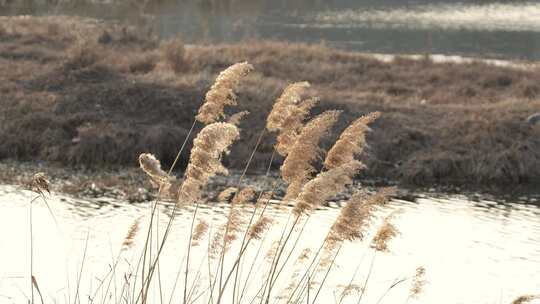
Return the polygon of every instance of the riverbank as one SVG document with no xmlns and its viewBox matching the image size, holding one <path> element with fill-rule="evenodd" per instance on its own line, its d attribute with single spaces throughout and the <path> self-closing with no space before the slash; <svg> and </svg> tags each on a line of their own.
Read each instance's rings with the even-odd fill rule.
<svg viewBox="0 0 540 304">
<path fill-rule="evenodd" d="M 335 50 L 324 46 L 258 41 L 233 44 L 184 46 L 180 43 L 161 44 L 142 30 L 93 20 L 68 17 L 1 17 L 0 30 L 0 96 L 2 100 L 0 138 L 0 158 L 24 161 L 47 161 L 71 168 L 95 170 L 117 166 L 135 168 L 138 153 L 153 152 L 166 164 L 171 164 L 189 128 L 206 92 L 219 72 L 233 63 L 247 60 L 256 68 L 238 90 L 239 109 L 251 112 L 241 124 L 241 138 L 225 161 L 228 167 L 239 170 L 244 166 L 273 103 L 288 83 L 307 80 L 321 101 L 312 114 L 331 108 L 344 109 L 343 114 L 332 135 L 322 146 L 327 148 L 343 128 L 358 115 L 377 110 L 383 113 L 367 138 L 371 147 L 363 159 L 368 166 L 360 178 L 371 180 L 395 181 L 414 186 L 448 185 L 452 187 L 506 189 L 529 186 L 540 180 L 540 128 L 526 124 L 526 118 L 540 110 L 540 70 L 533 63 L 528 69 L 495 65 L 479 61 L 461 63 L 399 57 L 389 61 L 358 53 Z M 263 172 L 272 153 L 274 136 L 267 134 L 257 152 L 249 172 L 254 174 Z M 189 155 L 183 152 L 179 168 L 185 167 Z M 274 159 L 273 168 L 277 170 L 282 160 Z"/>
</svg>

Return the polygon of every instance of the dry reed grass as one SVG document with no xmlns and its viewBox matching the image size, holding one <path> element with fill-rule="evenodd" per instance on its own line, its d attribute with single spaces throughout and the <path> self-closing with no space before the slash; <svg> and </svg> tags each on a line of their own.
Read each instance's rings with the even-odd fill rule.
<svg viewBox="0 0 540 304">
<path fill-rule="evenodd" d="M 513 301 L 512 304 L 521 304 L 528 303 L 535 300 L 536 299 L 540 299 L 540 295 L 524 295 L 520 296 Z"/>
<path fill-rule="evenodd" d="M 396 236 L 397 236 L 399 232 L 395 226 L 391 221 L 392 215 L 385 218 L 382 225 L 377 231 L 373 239 L 371 246 L 376 250 L 381 252 L 385 252 L 389 250 L 388 247 L 388 242 Z"/>
<path fill-rule="evenodd" d="M 424 267 L 421 266 L 416 269 L 415 277 L 414 275 L 413 280 L 410 291 L 410 296 L 414 298 L 419 296 L 423 291 L 426 284 L 425 275 L 426 272 Z"/>
<path fill-rule="evenodd" d="M 204 127 L 197 136 L 194 141 L 189 164 L 186 171 L 184 180 L 179 191 L 178 200 L 179 204 L 197 202 L 201 196 L 201 188 L 207 183 L 210 178 L 216 174 L 228 174 L 227 170 L 221 163 L 220 158 L 222 153 L 226 152 L 229 147 L 239 136 L 238 128 L 232 124 L 220 122 L 215 122 Z"/>
<path fill-rule="evenodd" d="M 331 228 L 328 238 L 329 247 L 335 247 L 337 243 L 348 241 L 363 240 L 365 233 L 369 226 L 371 220 L 374 215 L 373 213 L 378 206 L 383 206 L 396 191 L 392 188 L 382 188 L 377 191 L 377 193 L 370 195 L 360 191 L 353 195 L 345 204 L 335 222 Z"/>
<path fill-rule="evenodd" d="M 353 160 L 355 156 L 361 153 L 367 145 L 366 140 L 366 133 L 370 130 L 368 125 L 374 121 L 380 116 L 380 112 L 373 112 L 356 120 L 347 127 L 333 146 L 328 152 L 324 164 L 326 168 L 331 169 Z"/>
<path fill-rule="evenodd" d="M 138 233 L 139 233 L 140 227 L 141 217 L 138 217 L 132 224 L 129 228 L 128 232 L 125 237 L 123 242 L 122 245 L 123 250 L 127 250 L 133 247 L 135 243 L 135 239 Z"/>
<path fill-rule="evenodd" d="M 351 183 L 353 178 L 364 166 L 358 161 L 351 161 L 351 162 L 318 174 L 315 178 L 306 183 L 296 200 L 296 203 L 292 212 L 297 216 L 307 213 L 314 210 L 328 199 L 342 191 L 345 187 Z"/>
<path fill-rule="evenodd" d="M 207 290 L 211 303 L 220 302 L 227 288 L 232 288 L 235 303 L 235 292 L 240 292 L 239 284 L 227 285 L 228 279 L 235 274 L 251 240 L 260 242 L 267 230 L 273 228 L 270 216 L 264 213 L 272 193 L 257 198 L 257 192 L 250 188 L 224 190 L 220 198 L 231 203 L 226 225 L 213 234 L 208 233 L 209 227 L 205 220 L 200 220 L 195 226 L 197 209 L 202 200 L 203 189 L 214 175 L 228 173 L 222 160 L 225 154 L 239 137 L 239 123 L 245 114 L 240 112 L 229 117 L 227 122 L 220 121 L 228 117 L 223 113 L 225 105 L 236 105 L 236 91 L 242 80 L 252 68 L 246 61 L 232 66 L 221 73 L 207 94 L 205 102 L 197 115 L 197 120 L 206 124 L 194 139 L 184 180 L 172 184 L 172 179 L 153 154 L 145 153 L 139 155 L 141 169 L 161 188 L 166 185 L 178 193 L 178 203 L 174 208 L 164 235 L 158 242 L 154 253 L 145 263 L 146 247 L 143 256 L 141 279 L 143 286 L 132 302 L 146 302 L 154 271 L 177 209 L 191 204 L 195 205 L 185 268 L 185 287 L 192 278 L 194 286 L 201 283 L 197 276 L 189 277 L 189 251 L 194 246 L 200 246 L 204 238 L 208 236 L 208 267 L 210 285 Z M 357 159 L 366 146 L 366 134 L 369 124 L 379 116 L 379 112 L 373 112 L 352 122 L 343 132 L 326 156 L 323 169 L 317 170 L 315 162 L 323 159 L 323 149 L 319 146 L 322 139 L 337 121 L 340 111 L 332 110 L 324 112 L 304 125 L 304 121 L 315 104 L 315 99 L 304 99 L 303 95 L 308 87 L 306 81 L 290 85 L 278 99 L 267 120 L 266 127 L 271 131 L 277 131 L 277 144 L 273 148 L 285 158 L 281 171 L 283 180 L 290 185 L 285 198 L 295 203 L 290 211 L 294 221 L 283 228 L 281 239 L 274 242 L 264 258 L 270 263 L 266 282 L 259 282 L 262 293 L 255 296 L 256 300 L 267 303 L 273 300 L 272 290 L 279 281 L 288 279 L 280 275 L 296 246 L 296 242 L 305 232 L 297 225 L 328 200 L 342 192 L 365 165 Z M 375 208 L 386 203 L 393 190 L 384 188 L 373 195 L 360 193 L 352 197 L 336 219 L 325 240 L 333 249 L 311 255 L 309 251 L 303 251 L 297 259 L 301 265 L 308 260 L 313 261 L 306 269 L 307 278 L 301 278 L 291 286 L 289 298 L 299 303 L 304 301 L 306 292 L 316 291 L 315 299 L 324 285 L 327 275 L 334 266 L 341 246 L 334 246 L 341 242 L 362 240 L 369 227 Z M 372 242 L 373 250 L 383 252 L 388 249 L 388 242 L 397 235 L 397 229 L 387 218 L 376 233 Z M 77 69 L 84 69 L 94 65 L 97 61 L 77 50 L 69 64 Z M 418 268 L 412 285 L 411 296 L 418 296 L 424 284 L 424 268 Z M 343 288 L 342 295 L 350 295 L 354 291 L 360 293 L 360 298 L 366 290 L 367 281 L 363 286 L 351 283 Z M 122 246 L 131 247 L 139 229 L 137 220 L 130 228 Z M 222 265 L 225 253 L 231 254 L 235 265 L 229 270 Z M 231 253 L 232 244 L 244 233 L 244 238 L 237 254 Z M 256 199 L 257 203 L 251 208 L 236 208 Z M 342 60 L 359 59 L 351 55 L 339 53 Z M 520 297 L 520 304 L 530 300 L 535 296 Z M 184 289 L 184 303 L 190 297 Z M 152 223 L 147 234 L 153 236 Z M 218 271 L 211 273 L 216 262 Z M 190 138 L 188 131 L 185 138 Z"/>
<path fill-rule="evenodd" d="M 206 95 L 205 102 L 197 114 L 196 119 L 201 122 L 207 124 L 215 122 L 224 116 L 224 107 L 227 105 L 236 105 L 236 96 L 234 91 L 240 82 L 241 78 L 246 76 L 253 68 L 249 63 L 245 62 L 243 63 L 238 63 L 231 66 L 219 74 L 215 82 Z"/>
<path fill-rule="evenodd" d="M 163 62 L 165 62 L 168 67 L 176 73 L 181 73 L 186 71 L 189 67 L 189 62 L 186 57 L 186 53 L 183 41 L 177 38 L 163 42 L 160 46 L 160 49 Z"/>
<path fill-rule="evenodd" d="M 307 123 L 302 129 L 295 141 L 293 146 L 291 146 L 281 168 L 282 179 L 289 184 L 284 200 L 292 200 L 296 198 L 300 192 L 303 186 L 309 179 L 315 170 L 313 163 L 321 156 L 321 150 L 319 147 L 319 142 L 323 136 L 328 134 L 332 126 L 337 120 L 341 112 L 337 111 L 328 111 L 319 115 Z"/>
</svg>

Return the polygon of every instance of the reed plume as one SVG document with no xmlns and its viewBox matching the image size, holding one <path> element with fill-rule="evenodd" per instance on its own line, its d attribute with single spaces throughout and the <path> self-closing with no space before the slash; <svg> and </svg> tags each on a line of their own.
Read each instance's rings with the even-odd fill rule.
<svg viewBox="0 0 540 304">
<path fill-rule="evenodd" d="M 303 262 L 309 258 L 312 252 L 312 249 L 310 248 L 307 248 L 303 249 L 296 261 L 295 264 L 295 265 Z"/>
<path fill-rule="evenodd" d="M 165 185 L 169 183 L 169 176 L 161 167 L 160 161 L 152 154 L 148 153 L 143 153 L 139 155 L 139 163 L 142 170 L 149 176 L 151 180 L 159 186 Z"/>
<path fill-rule="evenodd" d="M 246 187 L 236 193 L 232 200 L 233 205 L 234 204 L 244 204 L 254 199 L 256 195 L 256 191 L 251 187 Z"/>
<path fill-rule="evenodd" d="M 352 183 L 352 179 L 355 174 L 364 167 L 359 161 L 355 160 L 336 168 L 320 173 L 313 179 L 306 183 L 298 197 L 297 201 L 293 209 L 293 214 L 297 216 L 307 213 L 316 208 L 327 200 L 345 189 L 346 186 Z"/>
<path fill-rule="evenodd" d="M 410 297 L 417 298 L 423 290 L 425 283 L 426 285 L 425 276 L 425 268 L 421 266 L 416 269 L 415 277 L 414 275 L 412 285 L 410 291 Z"/>
<path fill-rule="evenodd" d="M 178 197 L 178 193 L 182 183 L 176 177 L 170 176 L 163 170 L 162 170 L 160 162 L 155 156 L 149 153 L 142 153 L 139 157 L 139 163 L 142 170 L 149 176 L 151 184 L 156 187 L 160 189 L 159 194 L 161 198 L 167 198 L 176 200 Z"/>
<path fill-rule="evenodd" d="M 391 221 L 393 214 L 385 218 L 382 225 L 378 230 L 373 239 L 371 246 L 373 248 L 377 251 L 384 252 L 388 251 L 388 242 L 392 239 L 399 233 L 395 225 Z"/>
<path fill-rule="evenodd" d="M 282 130 L 285 121 L 292 111 L 296 108 L 296 104 L 300 102 L 304 93 L 311 85 L 307 82 L 298 82 L 289 85 L 283 92 L 281 96 L 277 99 L 267 119 L 267 129 L 270 131 L 278 131 Z"/>
<path fill-rule="evenodd" d="M 220 230 L 218 230 L 214 235 L 212 240 L 209 246 L 208 251 L 209 257 L 212 259 L 216 258 L 218 255 L 222 250 L 224 231 Z"/>
<path fill-rule="evenodd" d="M 207 222 L 203 220 L 200 220 L 194 230 L 192 237 L 192 244 L 193 246 L 197 246 L 199 245 L 199 241 L 203 238 L 207 231 L 209 226 Z"/>
<path fill-rule="evenodd" d="M 50 194 L 50 184 L 45 173 L 43 172 L 37 172 L 32 178 L 31 185 L 31 189 L 41 195 L 43 195 L 45 191 L 46 192 Z"/>
<path fill-rule="evenodd" d="M 222 164 L 220 160 L 221 154 L 227 151 L 229 147 L 239 136 L 239 131 L 237 127 L 231 124 L 219 122 L 206 125 L 200 132 L 194 140 L 189 164 L 186 170 L 185 177 L 179 192 L 178 203 L 183 202 L 195 202 L 200 198 L 202 187 L 207 184 L 208 180 L 213 176 L 217 174 L 228 174 L 227 170 Z"/>
<path fill-rule="evenodd" d="M 250 187 L 246 187 L 236 193 L 231 202 L 231 205 L 227 222 L 223 228 L 226 232 L 224 238 L 225 250 L 227 250 L 230 244 L 237 239 L 238 233 L 242 231 L 242 228 L 245 223 L 242 217 L 242 210 L 237 207 L 254 199 L 256 194 L 255 190 Z"/>
<path fill-rule="evenodd" d="M 528 303 L 536 299 L 540 299 L 540 295 L 523 295 L 515 299 L 512 303 L 513 304 L 521 304 Z"/>
<path fill-rule="evenodd" d="M 265 204 L 269 202 L 272 199 L 273 195 L 273 191 L 262 191 L 257 199 L 256 203 L 259 204 Z"/>
<path fill-rule="evenodd" d="M 304 121 L 306 117 L 310 112 L 311 108 L 315 106 L 318 101 L 317 99 L 308 99 L 295 106 L 291 106 L 286 116 L 283 121 L 280 131 L 277 137 L 276 150 L 280 155 L 285 156 L 289 153 L 289 151 L 296 141 L 304 125 Z"/>
<path fill-rule="evenodd" d="M 328 133 L 332 125 L 337 121 L 340 111 L 326 111 L 313 119 L 302 129 L 294 144 L 290 149 L 288 154 L 281 168 L 281 173 L 282 177 L 289 185 L 284 200 L 294 200 L 298 195 L 303 186 L 308 180 L 315 170 L 312 163 L 321 155 L 321 150 L 318 145 L 321 138 Z"/>
<path fill-rule="evenodd" d="M 219 193 L 217 197 L 217 201 L 221 203 L 226 203 L 230 202 L 234 195 L 238 192 L 238 188 L 234 187 L 228 187 Z"/>
<path fill-rule="evenodd" d="M 129 229 L 127 234 L 122 244 L 122 249 L 128 249 L 132 247 L 134 243 L 134 240 L 136 236 L 140 229 L 140 221 L 142 217 L 142 216 L 136 219 L 132 224 Z"/>
<path fill-rule="evenodd" d="M 363 240 L 365 232 L 368 227 L 374 211 L 376 207 L 387 203 L 390 195 L 395 191 L 394 188 L 382 188 L 376 193 L 370 196 L 360 191 L 356 193 L 346 202 L 345 206 L 341 209 L 340 214 L 331 228 L 327 241 L 329 246 L 331 247 L 337 243 L 347 241 Z"/>
<path fill-rule="evenodd" d="M 227 120 L 227 122 L 236 126 L 239 126 L 240 123 L 243 118 L 249 114 L 249 111 L 241 111 L 230 116 Z"/>
<path fill-rule="evenodd" d="M 237 239 L 238 235 L 242 230 L 243 225 L 245 222 L 242 216 L 241 210 L 237 208 L 231 207 L 232 208 L 229 214 L 228 221 L 228 230 L 226 227 L 222 227 L 226 230 L 224 237 L 224 250 L 228 250 L 229 246 L 233 242 Z"/>
<path fill-rule="evenodd" d="M 341 285 L 337 287 L 342 291 L 339 293 L 341 298 L 344 298 L 350 296 L 354 294 L 360 294 L 364 291 L 363 287 L 357 284 L 351 284 L 353 283 L 346 285 Z"/>
<path fill-rule="evenodd" d="M 359 118 L 348 126 L 342 133 L 339 138 L 327 154 L 324 164 L 326 168 L 330 169 L 336 167 L 353 160 L 356 155 L 361 153 L 367 145 L 366 142 L 366 133 L 371 129 L 367 126 L 379 117 L 380 117 L 380 112 L 374 112 Z"/>
<path fill-rule="evenodd" d="M 261 216 L 250 228 L 248 233 L 248 237 L 251 239 L 259 240 L 261 239 L 263 234 L 270 226 L 272 222 L 270 218 L 265 216 Z"/>
<path fill-rule="evenodd" d="M 233 65 L 221 72 L 216 79 L 216 80 L 206 95 L 204 104 L 200 108 L 198 113 L 196 116 L 196 120 L 205 124 L 214 123 L 224 116 L 224 107 L 227 105 L 237 105 L 235 91 L 239 84 L 241 79 L 247 75 L 253 68 L 253 66 L 246 62 L 241 62 Z"/>
</svg>

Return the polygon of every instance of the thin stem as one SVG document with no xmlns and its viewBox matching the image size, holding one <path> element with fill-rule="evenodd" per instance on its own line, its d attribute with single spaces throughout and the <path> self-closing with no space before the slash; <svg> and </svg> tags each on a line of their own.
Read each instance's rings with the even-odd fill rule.
<svg viewBox="0 0 540 304">
<path fill-rule="evenodd" d="M 273 278 L 276 272 L 277 266 L 281 257 L 281 256 L 294 229 L 300 219 L 300 216 L 296 216 L 296 217 L 286 238 L 282 245 L 277 257 L 274 269 L 271 273 L 270 280 L 270 285 L 269 285 L 267 297 L 265 303 L 268 304 L 270 300 L 272 288 L 274 284 L 271 282 L 273 282 Z"/>
<path fill-rule="evenodd" d="M 393 288 L 407 280 L 407 278 L 403 278 L 401 279 L 395 280 L 385 292 L 386 293 L 383 293 L 379 299 L 376 303 L 376 304 L 380 304 L 384 298 Z"/>
<path fill-rule="evenodd" d="M 231 221 L 231 217 L 234 211 L 235 205 L 231 204 L 229 215 L 226 226 L 223 241 L 223 245 L 222 250 L 218 264 L 218 270 L 216 273 L 216 281 L 219 272 L 219 290 L 220 292 L 218 296 L 217 304 L 221 303 L 222 293 L 224 290 L 223 283 L 223 275 L 224 261 L 226 249 L 226 242 L 227 236 L 229 232 Z M 250 165 L 263 137 L 265 133 L 266 129 L 262 129 L 260 133 L 258 139 L 254 148 L 251 153 L 249 158 L 239 179 L 237 183 L 237 187 L 239 187 Z M 233 290 L 233 300 L 235 295 L 234 291 L 236 290 L 236 279 L 235 281 L 235 286 Z M 245 236 L 247 233 L 246 229 L 242 243 L 243 244 L 245 240 Z M 239 253 L 238 262 L 243 252 Z M 251 223 L 253 216 L 253 214 L 249 222 Z M 238 191 L 235 195 L 235 198 L 238 194 Z M 236 267 L 237 263 L 232 267 Z M 241 247 L 241 251 L 243 251 L 242 246 Z"/>
<path fill-rule="evenodd" d="M 355 269 L 355 270 L 347 286 L 349 286 L 353 284 L 355 278 L 366 255 L 369 251 L 366 249 L 363 254 L 360 260 L 360 261 Z M 336 303 L 341 304 L 346 295 L 345 290 L 341 293 L 341 294 L 338 302 Z"/>
<path fill-rule="evenodd" d="M 263 285 L 257 293 L 257 297 L 260 291 L 262 291 L 263 292 L 260 299 L 260 303 L 262 304 L 264 297 L 265 296 L 267 287 L 268 287 L 271 280 L 271 276 L 277 256 L 277 255 L 278 254 L 274 254 L 272 258 L 272 260 L 268 274 L 268 276 L 265 281 Z M 288 225 L 290 220 L 291 214 L 288 215 L 287 221 L 284 227 L 276 248 L 276 253 L 279 248 L 280 248 L 286 233 Z"/>
<path fill-rule="evenodd" d="M 272 283 L 274 285 L 276 282 L 279 276 L 285 267 L 291 256 L 293 252 L 293 250 L 291 250 L 285 259 L 285 260 L 281 266 L 274 279 Z M 296 247 L 305 228 L 308 222 L 309 218 L 310 217 L 308 217 L 302 226 L 302 227 L 292 247 L 293 249 L 296 248 Z"/>
<path fill-rule="evenodd" d="M 187 296 L 188 275 L 189 271 L 189 266 L 191 249 L 192 245 L 191 244 L 193 236 L 193 230 L 196 217 L 199 206 L 199 202 L 197 202 L 196 205 L 195 209 L 193 213 L 193 216 L 190 229 L 190 234 L 188 242 L 186 265 L 185 274 L 184 290 L 183 299 L 183 303 L 186 304 Z"/>
<path fill-rule="evenodd" d="M 30 228 L 29 226 L 30 232 L 30 277 L 29 279 L 31 291 L 31 303 L 34 304 L 34 291 L 32 279 L 33 277 L 33 225 L 32 208 L 33 200 L 34 202 L 37 197 L 30 201 L 29 212 L 29 222 Z"/>
<path fill-rule="evenodd" d="M 245 291 L 249 283 L 247 282 L 250 282 L 249 279 L 254 268 L 254 266 L 260 253 L 265 240 L 268 234 L 268 232 L 266 232 L 264 237 L 260 244 L 256 254 L 250 267 L 246 278 L 245 281 L 244 287 L 242 289 L 239 299 L 238 304 L 241 303 L 242 300 L 245 293 Z"/>
<path fill-rule="evenodd" d="M 340 244 L 332 260 L 330 265 L 329 265 L 324 277 L 321 283 L 313 300 L 312 304 L 315 304 L 316 299 L 317 299 L 329 274 L 342 247 L 342 244 Z M 309 288 L 308 289 L 309 291 Z"/>
<path fill-rule="evenodd" d="M 74 304 L 77 299 L 80 303 L 79 293 L 80 289 L 80 285 L 85 262 L 88 245 L 89 236 L 90 232 L 90 228 L 87 233 L 84 252 L 83 254 L 83 258 L 81 263 L 81 267 L 78 278 L 77 283 L 76 294 L 74 300 Z"/>
<path fill-rule="evenodd" d="M 320 260 L 318 260 L 319 255 L 324 247 L 328 238 L 329 234 L 329 232 L 317 251 L 310 264 L 304 273 L 304 274 L 289 297 L 289 298 L 286 303 L 290 303 L 293 297 L 298 289 L 302 284 L 302 283 L 306 277 L 310 276 L 311 270 L 314 265 L 314 268 L 312 269 L 316 269 L 318 267 Z M 303 288 L 300 292 L 300 295 L 303 294 Z M 298 298 L 297 298 L 296 302 L 300 299 Z"/>
<path fill-rule="evenodd" d="M 169 230 L 173 220 L 175 216 L 175 212 L 178 204 L 175 204 L 172 215 L 167 226 L 165 233 L 157 254 L 155 261 L 153 265 L 149 265 L 149 273 L 147 279 L 144 275 L 144 271 L 146 262 L 146 255 L 147 247 L 152 227 L 153 219 L 155 211 L 156 210 L 162 188 L 161 185 L 157 197 L 153 205 L 150 222 L 149 229 L 145 243 L 144 250 L 143 262 L 142 273 L 142 287 L 141 292 L 137 298 L 137 301 L 141 296 L 143 304 L 146 302 L 146 296 L 144 291 L 145 285 L 145 279 L 146 279 L 146 288 L 147 290 L 149 287 L 153 272 L 153 268 L 156 264 L 159 259 L 160 254 L 163 246 L 168 235 Z M 191 134 L 193 131 L 196 124 L 196 120 L 194 120 L 191 127 L 186 136 L 183 143 L 176 156 L 168 172 L 168 176 L 171 174 L 179 159 L 181 154 L 187 143 Z"/>
<path fill-rule="evenodd" d="M 363 287 L 362 287 L 360 296 L 357 302 L 357 304 L 360 304 L 361 301 L 365 292 L 366 288 L 370 278 L 374 264 L 377 252 L 376 250 L 373 255 L 368 274 L 364 283 Z"/>
</svg>

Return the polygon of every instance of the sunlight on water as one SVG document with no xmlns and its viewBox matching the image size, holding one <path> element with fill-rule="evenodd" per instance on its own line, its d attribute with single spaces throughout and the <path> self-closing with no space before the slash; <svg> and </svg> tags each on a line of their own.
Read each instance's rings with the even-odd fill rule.
<svg viewBox="0 0 540 304">
<path fill-rule="evenodd" d="M 382 217 L 400 209 L 395 222 L 401 233 L 390 245 L 391 253 L 377 253 L 364 303 L 375 303 L 390 285 L 397 279 L 410 277 L 418 265 L 426 268 L 428 283 L 422 296 L 418 300 L 411 299 L 408 303 L 500 303 L 508 303 L 518 295 L 537 293 L 540 288 L 540 263 L 540 207 L 531 205 L 468 200 L 461 196 L 437 198 L 422 196 L 414 201 L 394 200 L 386 207 L 378 211 L 374 227 L 378 226 Z M 122 285 L 123 275 L 135 267 L 144 239 L 145 228 L 139 232 L 132 249 L 120 251 L 122 242 L 131 224 L 140 217 L 142 228 L 147 224 L 150 210 L 148 204 L 132 204 L 111 200 L 81 200 L 54 194 L 49 202 L 54 214 L 54 219 L 42 202 L 34 204 L 34 273 L 47 301 L 57 299 L 59 304 L 73 302 L 78 274 L 83 267 L 80 289 L 85 303 L 88 296 L 105 299 L 104 295 L 96 291 L 120 253 L 116 284 Z M 29 296 L 28 275 L 29 271 L 28 202 L 34 195 L 11 186 L 0 186 L 0 246 L 2 250 L 0 262 L 0 303 L 22 303 Z M 342 250 L 335 269 L 331 273 L 319 303 L 334 303 L 334 290 L 349 281 L 356 267 L 360 265 L 356 283 L 363 283 L 374 255 L 367 242 L 346 245 Z M 183 211 L 172 226 L 171 238 L 163 252 L 161 278 L 167 300 L 183 259 L 192 211 Z M 311 217 L 292 260 L 305 248 L 317 248 L 339 211 L 337 208 L 322 208 Z M 272 207 L 269 211 L 275 225 L 262 244 L 262 256 L 267 252 L 287 221 L 288 210 Z M 202 206 L 199 214 L 210 222 L 214 231 L 224 221 L 228 211 L 228 205 Z M 388 294 L 383 303 L 405 303 L 410 282 L 406 281 Z M 206 244 L 195 250 L 192 264 L 193 272 L 206 260 Z M 160 229 L 165 230 L 168 208 L 165 204 L 159 211 Z M 257 263 L 255 277 L 264 275 L 265 259 Z M 285 276 L 294 275 L 294 268 L 286 268 Z M 254 244 L 248 256 L 253 257 L 258 246 Z M 87 239 L 88 247 L 84 264 L 82 259 Z M 158 294 L 153 294 L 153 303 L 159 303 Z M 181 288 L 173 295 L 180 301 Z M 287 286 L 278 286 L 276 296 Z M 118 297 L 110 287 L 111 297 Z M 357 303 L 352 298 L 343 303 Z M 206 303 L 207 299 L 201 299 L 200 303 Z"/>
<path fill-rule="evenodd" d="M 429 5 L 406 8 L 400 8 L 330 11 L 318 13 L 306 18 L 311 22 L 305 26 L 316 27 L 361 27 L 384 28 L 434 29 L 490 31 L 540 31 L 540 3 L 517 3 L 515 4 L 453 5 Z"/>
</svg>

